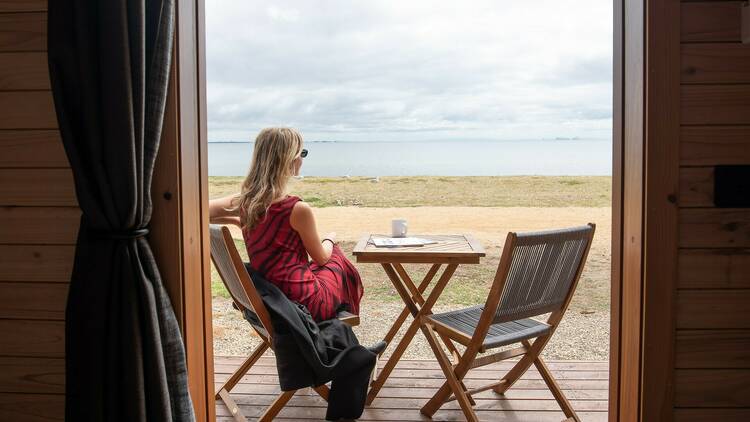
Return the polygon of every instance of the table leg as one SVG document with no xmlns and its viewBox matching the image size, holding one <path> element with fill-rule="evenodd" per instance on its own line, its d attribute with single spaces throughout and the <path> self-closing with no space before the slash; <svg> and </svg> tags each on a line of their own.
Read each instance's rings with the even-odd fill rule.
<svg viewBox="0 0 750 422">
<path fill-rule="evenodd" d="M 389 345 L 403 324 L 410 312 L 408 307 L 404 307 L 404 308 L 386 335 L 384 339 Z M 420 296 L 422 295 L 430 283 L 441 266 L 441 264 L 434 264 L 429 270 L 418 287 L 417 289 Z M 423 299 L 421 303 L 425 303 Z"/>
<path fill-rule="evenodd" d="M 409 308 L 405 306 L 390 328 L 384 339 L 385 342 L 390 346 L 395 336 L 401 328 L 407 317 L 410 313 Z M 424 277 L 417 289 L 418 295 L 412 296 L 413 300 L 417 300 L 417 297 L 421 298 L 421 296 L 429 285 L 440 268 L 442 264 L 433 264 Z M 378 356 L 375 367 L 372 374 L 371 383 L 377 378 L 380 355 Z M 424 299 L 420 302 L 424 304 Z"/>
<path fill-rule="evenodd" d="M 412 298 L 420 305 L 424 305 L 424 299 L 421 294 L 425 289 L 420 290 L 416 287 L 403 266 L 399 263 L 392 264 L 400 277 L 400 278 L 412 294 Z M 441 338 L 456 362 L 460 355 L 457 349 L 451 340 L 446 336 L 442 334 L 438 334 Z"/>
<path fill-rule="evenodd" d="M 411 294 L 412 299 L 419 305 L 423 305 L 425 301 L 421 293 L 416 286 L 404 268 L 400 263 L 394 263 L 393 266 L 399 276 L 401 281 L 407 288 Z"/>
<path fill-rule="evenodd" d="M 446 286 L 448 282 L 453 275 L 458 265 L 454 264 L 448 265 L 441 276 L 422 307 L 418 308 L 415 302 L 410 296 L 392 265 L 384 263 L 383 268 L 399 294 L 414 318 L 405 334 L 390 357 L 374 382 L 368 394 L 366 403 L 371 404 L 410 343 L 416 333 L 417 329 L 422 328 L 420 318 L 424 315 L 429 315 L 433 306 Z"/>
</svg>

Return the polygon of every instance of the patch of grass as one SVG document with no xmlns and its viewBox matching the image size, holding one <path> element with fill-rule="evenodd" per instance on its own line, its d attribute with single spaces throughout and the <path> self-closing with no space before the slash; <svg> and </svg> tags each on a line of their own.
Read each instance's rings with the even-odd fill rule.
<svg viewBox="0 0 750 422">
<path fill-rule="evenodd" d="M 562 179 L 564 180 L 560 180 L 559 183 L 568 186 L 575 186 L 583 184 L 584 182 L 580 180 L 570 180 Z"/>
<path fill-rule="evenodd" d="M 212 263 L 211 268 L 211 289 L 212 297 L 230 298 L 230 295 L 220 278 L 220 277 Z"/>
<path fill-rule="evenodd" d="M 211 287 L 212 297 L 218 297 L 229 298 L 231 297 L 219 275 L 213 263 L 211 263 Z M 243 261 L 248 262 L 248 257 L 245 245 L 243 240 L 239 239 L 234 239 L 235 246 L 243 260 Z"/>
<path fill-rule="evenodd" d="M 322 208 L 335 205 L 335 204 L 328 203 L 328 202 L 317 196 L 307 195 L 303 197 L 302 197 L 304 201 L 314 207 Z"/>
<path fill-rule="evenodd" d="M 367 177 L 332 178 L 310 177 L 293 181 L 290 187 L 291 193 L 298 195 L 315 207 L 349 206 L 378 207 L 459 206 L 492 207 L 607 207 L 611 205 L 611 176 L 531 176 L 469 177 L 421 177 L 382 177 L 376 182 Z M 209 191 L 212 198 L 223 196 L 238 192 L 242 177 L 209 177 Z"/>
</svg>

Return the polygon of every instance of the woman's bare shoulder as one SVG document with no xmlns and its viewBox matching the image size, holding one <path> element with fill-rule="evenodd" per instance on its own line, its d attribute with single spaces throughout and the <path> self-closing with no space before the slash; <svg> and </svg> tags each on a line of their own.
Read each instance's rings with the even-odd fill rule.
<svg viewBox="0 0 750 422">
<path fill-rule="evenodd" d="M 292 215 L 297 214 L 302 216 L 305 215 L 312 215 L 312 207 L 307 203 L 301 200 L 299 200 L 293 205 L 292 210 Z"/>
<path fill-rule="evenodd" d="M 313 211 L 312 207 L 308 204 L 302 201 L 297 201 L 293 206 L 290 215 L 290 222 L 293 228 L 299 231 L 299 229 L 305 226 L 312 226 L 315 224 L 315 220 Z"/>
</svg>

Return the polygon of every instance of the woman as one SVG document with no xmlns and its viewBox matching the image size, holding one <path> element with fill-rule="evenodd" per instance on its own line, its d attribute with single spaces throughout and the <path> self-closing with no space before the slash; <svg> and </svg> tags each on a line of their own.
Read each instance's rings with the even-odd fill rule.
<svg viewBox="0 0 750 422">
<path fill-rule="evenodd" d="M 241 227 L 252 269 L 259 272 L 281 289 L 288 298 L 306 306 L 315 320 L 320 321 L 336 317 L 337 311 L 346 310 L 358 315 L 363 288 L 359 273 L 337 245 L 334 232 L 319 238 L 312 208 L 298 197 L 287 194 L 287 186 L 292 176 L 298 175 L 307 150 L 302 149 L 302 137 L 296 130 L 288 128 L 268 128 L 262 130 L 256 138 L 251 166 L 238 194 L 210 201 L 209 208 L 211 223 L 235 224 Z"/>
</svg>

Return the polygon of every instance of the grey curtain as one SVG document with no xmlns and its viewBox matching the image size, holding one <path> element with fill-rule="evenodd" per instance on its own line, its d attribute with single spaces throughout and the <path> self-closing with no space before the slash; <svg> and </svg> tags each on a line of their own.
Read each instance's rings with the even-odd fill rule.
<svg viewBox="0 0 750 422">
<path fill-rule="evenodd" d="M 70 0 L 49 2 L 48 25 L 48 55 L 51 81 L 60 131 L 74 176 L 77 195 L 82 215 L 66 311 L 66 420 L 73 421 L 190 421 L 195 419 L 188 390 L 184 347 L 176 319 L 146 237 L 152 210 L 150 189 L 153 168 L 162 130 L 174 29 L 175 0 Z"/>
</svg>

